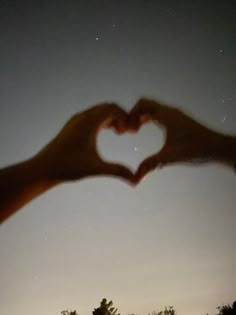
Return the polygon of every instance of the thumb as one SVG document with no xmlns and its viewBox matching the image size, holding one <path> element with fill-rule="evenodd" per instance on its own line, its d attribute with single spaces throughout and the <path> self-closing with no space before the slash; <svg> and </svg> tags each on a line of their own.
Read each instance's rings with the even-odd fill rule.
<svg viewBox="0 0 236 315">
<path fill-rule="evenodd" d="M 100 168 L 99 174 L 102 175 L 114 176 L 129 182 L 130 184 L 134 184 L 135 182 L 135 177 L 133 173 L 130 169 L 123 165 L 115 163 L 103 162 Z"/>
<path fill-rule="evenodd" d="M 166 158 L 165 160 L 164 150 L 161 150 L 161 151 L 147 158 L 142 162 L 138 168 L 138 169 L 135 174 L 135 182 L 138 183 L 149 173 L 157 168 L 160 168 L 167 163 Z"/>
</svg>

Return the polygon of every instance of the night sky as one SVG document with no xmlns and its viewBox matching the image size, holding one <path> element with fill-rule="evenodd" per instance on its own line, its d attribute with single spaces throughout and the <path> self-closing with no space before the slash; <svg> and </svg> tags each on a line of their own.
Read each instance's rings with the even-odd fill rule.
<svg viewBox="0 0 236 315">
<path fill-rule="evenodd" d="M 144 315 L 172 304 L 181 315 L 215 314 L 217 305 L 234 302 L 236 289 L 236 211 L 236 176 L 231 170 L 216 164 L 199 166 L 176 165 L 153 172 L 136 189 L 114 178 L 92 178 L 60 186 L 39 197 L 0 226 L 0 313 L 4 315 L 58 315 L 63 309 L 76 309 L 82 315 L 89 315 L 103 297 L 111 299 L 122 315 L 130 313 Z M 230 1 L 106 0 L 82 1 L 68 0 L 32 1 L 0 0 L 0 168 L 29 158 L 39 151 L 60 129 L 71 115 L 104 101 L 116 101 L 128 111 L 141 96 L 151 97 L 179 107 L 200 121 L 219 131 L 236 135 L 235 81 L 236 59 L 236 1 Z M 144 158 L 162 147 L 163 133 L 154 124 L 143 126 L 139 134 L 118 136 L 109 131 L 102 131 L 98 138 L 98 148 L 104 158 L 122 162 L 135 169 Z"/>
</svg>

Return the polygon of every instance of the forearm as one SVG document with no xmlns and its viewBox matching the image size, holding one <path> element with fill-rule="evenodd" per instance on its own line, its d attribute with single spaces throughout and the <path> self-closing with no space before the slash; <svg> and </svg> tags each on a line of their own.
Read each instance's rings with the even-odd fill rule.
<svg viewBox="0 0 236 315">
<path fill-rule="evenodd" d="M 227 135 L 220 134 L 218 140 L 214 143 L 214 147 L 213 151 L 215 155 L 215 159 L 216 161 L 226 165 L 235 169 L 236 171 L 236 137 Z"/>
<path fill-rule="evenodd" d="M 0 170 L 0 223 L 1 223 L 18 210 L 33 199 L 60 183 L 55 181 L 50 180 L 42 162 L 40 162 L 36 157 L 31 159 L 23 162 Z"/>
</svg>

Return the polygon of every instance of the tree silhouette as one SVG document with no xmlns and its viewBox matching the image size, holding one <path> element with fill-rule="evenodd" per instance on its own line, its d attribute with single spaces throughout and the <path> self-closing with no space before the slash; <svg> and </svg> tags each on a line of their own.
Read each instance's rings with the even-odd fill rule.
<svg viewBox="0 0 236 315">
<path fill-rule="evenodd" d="M 79 314 L 75 311 L 76 310 L 72 311 L 65 310 L 60 313 L 63 315 L 77 315 Z"/>
<path fill-rule="evenodd" d="M 104 297 L 103 299 L 100 303 L 100 307 L 93 309 L 95 310 L 91 313 L 94 315 L 119 315 L 121 314 L 117 313 L 117 308 L 113 307 L 113 302 L 111 301 L 107 302 L 107 301 Z M 224 305 L 220 306 L 217 307 L 218 313 L 215 315 L 236 315 L 236 299 L 232 304 L 232 306 L 228 305 Z M 147 314 L 150 315 L 177 315 L 176 310 L 172 307 L 174 306 L 164 307 L 166 308 L 162 311 L 155 311 L 151 313 Z M 61 312 L 62 315 L 77 315 L 79 314 L 75 311 L 70 311 L 66 310 Z M 135 314 L 131 314 L 129 315 L 133 315 Z"/>
<path fill-rule="evenodd" d="M 115 308 L 113 307 L 113 303 L 112 301 L 108 302 L 105 298 L 100 302 L 100 306 L 99 307 L 94 309 L 93 314 L 94 315 L 119 315 L 121 314 L 117 314 L 117 308 Z"/>
<path fill-rule="evenodd" d="M 227 305 L 220 306 L 216 308 L 220 311 L 219 312 L 217 315 L 236 315 L 236 301 L 234 301 L 231 307 L 229 304 Z"/>
<path fill-rule="evenodd" d="M 169 308 L 165 307 L 164 311 L 155 311 L 151 313 L 153 314 L 147 314 L 150 315 L 176 315 L 176 310 L 172 307 L 174 306 L 172 306 L 167 307 Z"/>
</svg>

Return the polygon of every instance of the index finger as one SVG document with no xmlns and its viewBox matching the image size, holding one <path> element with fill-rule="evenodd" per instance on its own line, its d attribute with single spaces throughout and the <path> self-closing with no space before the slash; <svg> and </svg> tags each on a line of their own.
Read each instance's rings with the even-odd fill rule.
<svg viewBox="0 0 236 315">
<path fill-rule="evenodd" d="M 160 110 L 161 104 L 153 100 L 145 98 L 141 98 L 135 105 L 132 109 L 129 114 L 129 124 L 130 128 L 134 130 L 138 130 L 142 124 L 146 123 L 157 118 L 157 114 Z"/>
<path fill-rule="evenodd" d="M 126 130 L 127 124 L 127 120 L 128 116 L 127 112 L 118 105 L 114 103 L 104 103 L 94 107 L 93 111 L 94 121 L 97 130 L 99 130 L 103 128 L 113 128 L 119 133 L 123 132 Z"/>
</svg>

